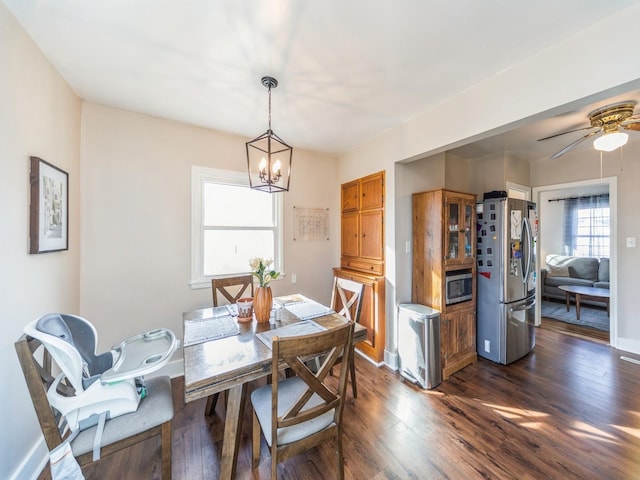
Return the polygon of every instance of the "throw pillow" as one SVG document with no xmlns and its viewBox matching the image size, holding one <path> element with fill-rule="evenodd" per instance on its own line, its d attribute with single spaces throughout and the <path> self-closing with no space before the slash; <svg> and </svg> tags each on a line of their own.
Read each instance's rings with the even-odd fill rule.
<svg viewBox="0 0 640 480">
<path fill-rule="evenodd" d="M 603 282 L 609 282 L 610 280 L 609 267 L 609 258 L 601 258 L 600 260 L 598 272 L 598 281 Z"/>
<path fill-rule="evenodd" d="M 547 265 L 548 272 L 549 276 L 558 277 L 570 277 L 568 266 L 553 266 Z"/>
</svg>

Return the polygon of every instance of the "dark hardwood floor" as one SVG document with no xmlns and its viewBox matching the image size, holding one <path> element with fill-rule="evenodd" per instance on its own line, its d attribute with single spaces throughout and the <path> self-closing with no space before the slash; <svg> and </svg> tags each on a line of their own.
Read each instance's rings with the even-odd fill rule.
<svg viewBox="0 0 640 480">
<path fill-rule="evenodd" d="M 552 330 L 557 332 L 605 343 L 608 344 L 610 341 L 610 336 L 609 332 L 604 331 L 593 328 L 577 325 L 545 317 L 541 318 L 541 327 L 545 329 Z"/>
<path fill-rule="evenodd" d="M 621 360 L 619 356 L 640 357 L 617 351 L 607 345 L 544 329 L 538 329 L 536 350 L 510 366 L 501 366 L 482 359 L 454 375 L 434 390 L 426 391 L 402 381 L 398 374 L 386 368 L 377 368 L 357 355 L 358 399 L 349 396 L 345 412 L 344 449 L 346 479 L 640 479 L 640 365 Z M 211 420 L 203 416 L 205 400 L 183 405 L 183 381 L 181 377 L 173 380 L 175 407 L 173 462 L 173 480 L 216 479 L 219 466 L 224 409 L 223 402 L 218 402 L 217 415 Z M 141 446 L 99 461 L 84 471 L 87 479 L 126 479 L 159 478 L 159 451 L 157 442 L 149 441 Z M 333 449 L 328 445 L 286 461 L 278 467 L 280 479 L 335 479 Z M 250 469 L 250 411 L 247 407 L 238 462 L 237 479 L 265 479 L 270 477 L 270 457 L 263 439 L 261 465 L 255 470 Z M 49 478 L 48 466 L 39 478 Z"/>
</svg>

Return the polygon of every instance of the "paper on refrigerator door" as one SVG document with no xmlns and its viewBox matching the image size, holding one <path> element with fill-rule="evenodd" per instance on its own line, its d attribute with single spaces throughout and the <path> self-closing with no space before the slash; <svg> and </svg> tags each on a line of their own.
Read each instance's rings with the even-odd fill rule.
<svg viewBox="0 0 640 480">
<path fill-rule="evenodd" d="M 512 210 L 510 217 L 510 234 L 512 240 L 521 240 L 522 224 L 522 210 Z"/>
</svg>

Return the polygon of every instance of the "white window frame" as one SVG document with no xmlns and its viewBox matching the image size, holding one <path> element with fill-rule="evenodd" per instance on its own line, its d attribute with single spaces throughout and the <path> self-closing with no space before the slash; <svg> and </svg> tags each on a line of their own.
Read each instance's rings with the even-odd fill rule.
<svg viewBox="0 0 640 480">
<path fill-rule="evenodd" d="M 203 184 L 208 183 L 214 183 L 249 187 L 248 174 L 244 172 L 231 171 L 197 166 L 192 166 L 191 177 L 191 191 L 192 195 L 191 210 L 191 274 L 190 285 L 192 289 L 211 288 L 211 278 L 221 277 L 225 275 L 204 275 L 203 268 L 203 259 L 204 255 L 203 248 L 204 227 L 203 222 Z M 265 193 L 274 203 L 276 226 L 274 233 L 274 262 L 273 267 L 276 271 L 283 272 L 283 202 L 282 195 Z M 249 269 L 247 264 L 247 274 Z"/>
</svg>

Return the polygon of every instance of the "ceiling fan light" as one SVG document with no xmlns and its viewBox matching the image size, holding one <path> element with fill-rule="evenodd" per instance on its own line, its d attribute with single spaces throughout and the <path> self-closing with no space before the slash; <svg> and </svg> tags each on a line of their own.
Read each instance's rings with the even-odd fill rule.
<svg viewBox="0 0 640 480">
<path fill-rule="evenodd" d="M 596 150 L 601 151 L 610 152 L 626 144 L 628 140 L 628 134 L 623 132 L 613 132 L 611 133 L 606 133 L 601 136 L 597 138 L 593 141 L 593 145 Z"/>
</svg>

